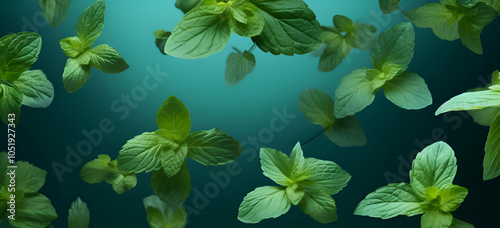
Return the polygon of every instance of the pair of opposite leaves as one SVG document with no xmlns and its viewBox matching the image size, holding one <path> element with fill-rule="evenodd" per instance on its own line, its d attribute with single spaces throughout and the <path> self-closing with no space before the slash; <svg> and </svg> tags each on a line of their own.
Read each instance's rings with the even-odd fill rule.
<svg viewBox="0 0 500 228">
<path fill-rule="evenodd" d="M 485 88 L 477 88 L 454 97 L 439 107 L 435 114 L 438 115 L 446 112 L 467 110 L 475 122 L 481 125 L 490 127 L 484 150 L 485 154 L 483 162 L 483 180 L 488 180 L 496 178 L 500 175 L 500 75 L 498 70 L 492 73 L 492 84 L 491 84 Z"/>
<path fill-rule="evenodd" d="M 115 49 L 106 44 L 99 45 L 91 49 L 92 45 L 101 34 L 104 26 L 105 8 L 105 0 L 98 0 L 82 12 L 79 18 L 76 27 L 77 36 L 65 38 L 60 41 L 60 45 L 64 52 L 69 58 L 64 69 L 63 78 L 64 86 L 67 92 L 71 93 L 76 91 L 84 85 L 90 76 L 92 66 L 105 73 L 119 73 L 124 71 L 130 67 Z"/>
<path fill-rule="evenodd" d="M 24 161 L 19 161 L 13 164 L 8 163 L 10 160 L 6 152 L 0 152 L 0 221 L 11 213 L 6 210 L 10 208 L 10 204 L 6 203 L 11 200 L 11 194 L 15 194 L 15 220 L 8 219 L 11 225 L 15 227 L 25 227 L 44 228 L 57 218 L 57 214 L 49 199 L 38 192 L 44 184 L 47 173 L 46 171 Z M 10 178 L 8 174 L 12 169 L 7 167 L 12 165 L 18 167 L 15 169 L 15 192 L 9 192 Z"/>
<path fill-rule="evenodd" d="M 99 155 L 99 158 L 86 164 L 82 169 L 80 175 L 82 179 L 89 183 L 97 183 L 104 180 L 112 185 L 116 192 L 121 193 L 135 186 L 136 182 L 135 174 L 153 171 L 151 182 L 153 189 L 161 200 L 175 207 L 181 206 L 191 191 L 190 177 L 185 160 L 188 157 L 208 166 L 222 165 L 233 161 L 243 152 L 240 143 L 225 132 L 215 128 L 207 131 L 199 131 L 190 133 L 191 121 L 188 110 L 184 104 L 172 95 L 163 103 L 158 112 L 156 121 L 159 129 L 154 132 L 146 132 L 131 139 L 124 145 L 117 159 L 113 161 L 106 155 Z"/>
<path fill-rule="evenodd" d="M 428 4 L 417 9 L 409 11 L 404 13 L 405 17 L 417 26 L 423 28 L 432 28 L 435 35 L 441 39 L 451 41 L 460 39 L 465 46 L 475 53 L 479 54 L 483 53 L 480 37 L 481 32 L 485 26 L 493 21 L 499 15 L 500 5 L 500 0 L 440 0 L 441 4 L 435 3 Z M 379 0 L 382 12 L 387 14 L 392 12 L 398 7 L 400 0 Z"/>
</svg>

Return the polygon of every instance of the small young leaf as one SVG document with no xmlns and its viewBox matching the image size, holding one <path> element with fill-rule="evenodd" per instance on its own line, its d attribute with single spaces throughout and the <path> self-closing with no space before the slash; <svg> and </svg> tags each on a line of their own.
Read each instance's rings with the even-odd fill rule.
<svg viewBox="0 0 500 228">
<path fill-rule="evenodd" d="M 86 203 L 84 202 L 78 197 L 71 205 L 70 210 L 69 208 L 68 223 L 68 228 L 86 228 L 89 226 L 90 218 L 89 211 Z"/>
<path fill-rule="evenodd" d="M 81 42 L 79 38 L 77 37 L 67 37 L 67 38 L 60 40 L 60 45 L 63 50 L 63 51 L 68 57 L 72 58 L 76 57 L 85 51 L 84 47 L 83 47 Z"/>
<path fill-rule="evenodd" d="M 168 39 L 172 33 L 164 30 L 163 29 L 159 29 L 154 32 L 155 39 L 155 43 L 160 52 L 164 55 L 168 55 L 165 52 L 165 46 Z"/>
<path fill-rule="evenodd" d="M 242 53 L 231 53 L 228 57 L 226 62 L 225 79 L 227 85 L 230 86 L 236 85 L 238 83 L 247 75 L 251 73 L 255 67 L 256 64 L 255 57 L 252 53 L 246 51 Z"/>
<path fill-rule="evenodd" d="M 179 99 L 174 96 L 170 96 L 168 99 L 163 102 L 162 106 L 158 110 L 156 119 L 157 125 L 162 131 L 157 132 L 164 136 L 173 140 L 178 140 L 186 138 L 189 135 L 191 127 L 191 121 L 188 109 Z"/>
<path fill-rule="evenodd" d="M 80 172 L 80 178 L 86 182 L 90 184 L 93 184 L 101 182 L 109 178 L 113 175 L 113 172 L 109 165 L 111 161 L 110 157 L 106 154 L 102 154 L 97 156 L 99 157 L 89 162 L 84 165 Z"/>
<path fill-rule="evenodd" d="M 22 104 L 33 108 L 47 108 L 51 104 L 54 97 L 54 89 L 52 84 L 47 78 L 45 74 L 40 70 L 34 70 L 32 71 L 28 70 L 23 73 L 14 83 L 23 93 L 23 99 Z"/>
<path fill-rule="evenodd" d="M 245 2 L 244 4 L 239 4 L 235 3 L 231 5 L 230 9 L 233 15 L 229 20 L 229 25 L 234 32 L 239 35 L 245 37 L 252 37 L 257 36 L 261 34 L 264 27 L 265 22 L 263 17 L 259 11 L 259 9 L 253 4 L 249 2 Z M 242 19 L 237 18 L 240 14 Z"/>
<path fill-rule="evenodd" d="M 400 67 L 400 72 L 405 71 L 413 58 L 415 42 L 415 35 L 413 27 L 411 23 L 401 23 L 382 33 L 374 43 L 370 57 L 372 64 L 375 68 L 385 73 L 390 73 L 386 71 L 384 66 L 389 65 L 395 65 Z"/>
</svg>

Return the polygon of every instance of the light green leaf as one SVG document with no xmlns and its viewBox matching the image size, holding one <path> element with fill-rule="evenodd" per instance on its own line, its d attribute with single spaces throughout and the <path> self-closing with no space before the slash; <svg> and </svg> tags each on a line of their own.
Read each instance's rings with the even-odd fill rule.
<svg viewBox="0 0 500 228">
<path fill-rule="evenodd" d="M 432 28 L 435 35 L 439 37 L 440 39 L 452 41 L 460 38 L 458 24 L 458 18 L 450 8 L 443 4 L 431 3 L 410 11 L 404 13 L 405 17 L 413 23 L 418 27 L 423 28 Z"/>
<path fill-rule="evenodd" d="M 239 142 L 225 132 L 215 128 L 207 131 L 202 131 L 194 132 L 187 137 L 186 141 L 188 145 L 188 157 L 197 161 L 204 165 L 221 165 L 232 162 L 240 156 L 243 150 Z"/>
<path fill-rule="evenodd" d="M 418 75 L 409 71 L 405 71 L 400 75 L 386 82 L 383 87 L 384 92 L 387 98 L 388 99 L 399 107 L 410 110 L 422 109 L 432 104 L 432 96 L 426 84 L 424 79 Z"/>
<path fill-rule="evenodd" d="M 0 117 L 3 123 L 7 124 L 6 125 L 11 123 L 9 120 L 9 114 L 15 114 L 15 119 L 14 123 L 17 124 L 19 121 L 20 113 L 20 109 L 22 105 L 23 99 L 23 95 L 21 90 L 16 86 L 11 87 L 0 83 Z"/>
<path fill-rule="evenodd" d="M 304 115 L 306 119 L 315 124 L 321 125 L 323 128 L 327 128 L 335 123 L 335 118 L 333 114 L 334 110 L 334 104 L 332 100 L 329 95 L 320 90 L 313 88 L 303 91 L 300 96 L 298 106 L 300 110 Z"/>
<path fill-rule="evenodd" d="M 328 138 L 332 142 L 341 147 L 345 147 L 360 146 L 366 145 L 367 139 L 362 128 L 357 120 L 354 116 L 348 116 L 341 119 L 337 119 L 335 123 L 331 126 L 325 129 L 324 133 Z"/>
<path fill-rule="evenodd" d="M 255 67 L 256 63 L 255 56 L 251 53 L 247 51 L 235 53 L 231 53 L 228 57 L 226 62 L 225 79 L 227 85 L 230 86 L 236 85 L 238 83 L 247 75 L 251 73 Z"/>
<path fill-rule="evenodd" d="M 496 178 L 500 175 L 500 116 L 497 116 L 490 128 L 485 146 L 485 152 L 486 152 L 483 163 L 484 172 L 483 173 L 483 180 L 488 180 Z"/>
<path fill-rule="evenodd" d="M 66 17 L 71 0 L 41 0 L 40 3 L 42 10 L 47 21 L 50 26 L 55 27 L 59 25 Z"/>
<path fill-rule="evenodd" d="M 466 92 L 456 96 L 447 101 L 439 107 L 435 113 L 435 116 L 446 112 L 453 111 L 473 110 L 486 108 L 487 107 L 500 107 L 500 92 L 491 90 L 482 90 L 484 91 L 470 92 Z"/>
<path fill-rule="evenodd" d="M 106 44 L 102 44 L 97 46 L 90 50 L 90 64 L 97 69 L 105 73 L 119 73 L 124 71 L 130 67 L 126 62 L 115 49 Z"/>
<path fill-rule="evenodd" d="M 185 228 L 186 224 L 187 213 L 183 207 L 174 208 L 163 202 L 155 195 L 151 195 L 151 196 L 144 198 L 143 201 L 144 206 L 147 212 L 147 219 L 149 224 L 151 228 Z"/>
<path fill-rule="evenodd" d="M 177 8 L 181 10 L 185 13 L 189 12 L 189 11 L 197 6 L 201 1 L 202 0 L 177 0 L 175 4 L 176 8 Z"/>
<path fill-rule="evenodd" d="M 233 31 L 237 34 L 241 36 L 248 37 L 252 37 L 257 36 L 261 34 L 264 27 L 265 22 L 263 17 L 260 13 L 258 8 L 253 4 L 249 2 L 240 1 L 240 3 L 233 3 L 229 9 L 233 16 L 229 18 L 229 25 Z"/>
<path fill-rule="evenodd" d="M 82 87 L 90 77 L 91 67 L 90 65 L 81 65 L 79 58 L 71 58 L 68 59 L 64 70 L 63 77 L 64 88 L 68 93 L 72 93 L 76 91 Z"/>
<path fill-rule="evenodd" d="M 68 37 L 59 41 L 60 45 L 63 50 L 63 51 L 67 56 L 72 58 L 76 57 L 87 50 L 84 49 L 86 48 L 82 46 L 82 43 L 79 38 L 75 36 L 76 37 Z"/>
<path fill-rule="evenodd" d="M 186 138 L 189 135 L 191 126 L 191 121 L 187 107 L 178 99 L 174 96 L 170 96 L 167 100 L 164 101 L 162 105 L 159 109 L 157 113 L 156 123 L 161 130 L 157 132 L 164 136 L 173 140 L 178 140 Z"/>
<path fill-rule="evenodd" d="M 183 143 L 179 144 L 173 144 L 167 151 L 163 151 L 160 155 L 161 167 L 162 165 L 163 170 L 168 177 L 172 177 L 173 175 L 177 174 L 182 167 L 183 162 L 184 163 L 188 153 L 188 148 L 187 143 Z"/>
<path fill-rule="evenodd" d="M 256 5 L 265 21 L 264 29 L 260 35 L 251 38 L 263 52 L 270 52 L 275 55 L 284 54 L 284 55 L 305 54 L 314 51 L 322 46 L 322 34 L 320 25 L 313 11 L 308 8 L 306 3 L 302 0 L 251 0 L 250 2 Z"/>
<path fill-rule="evenodd" d="M 375 41 L 370 54 L 370 58 L 373 66 L 377 69 L 385 73 L 389 73 L 385 69 L 384 65 L 394 65 L 399 66 L 400 70 L 399 72 L 403 72 L 408 66 L 413 58 L 415 42 L 415 33 L 411 23 L 400 23 L 379 35 L 379 38 Z"/>
<path fill-rule="evenodd" d="M 352 46 L 348 42 L 345 37 L 335 32 L 328 28 L 322 27 L 324 40 L 327 46 L 321 56 L 318 68 L 320 72 L 328 72 L 334 70 L 342 61 L 342 60 L 348 56 L 352 49 Z"/>
<path fill-rule="evenodd" d="M 76 27 L 76 32 L 78 37 L 81 41 L 84 48 L 89 49 L 96 39 L 101 35 L 104 25 L 105 9 L 106 9 L 104 0 L 96 0 L 92 5 L 85 9 L 83 13 L 79 17 Z"/>
<path fill-rule="evenodd" d="M 410 172 L 410 183 L 417 196 L 418 196 L 422 199 L 425 198 L 425 190 L 429 187 L 434 186 L 440 189 L 446 185 L 452 183 L 457 171 L 456 158 L 453 149 L 446 143 L 441 141 L 432 144 L 423 149 L 420 153 L 418 153 L 412 164 L 412 169 Z"/>
<path fill-rule="evenodd" d="M 499 85 L 500 83 L 500 71 L 498 70 L 497 70 L 493 72 L 491 76 L 491 78 L 492 84 L 497 85 Z M 498 1 L 499 2 L 500 4 L 500 1 Z"/>
<path fill-rule="evenodd" d="M 474 226 L 473 225 L 461 220 L 453 218 L 453 220 L 451 226 L 448 228 L 474 228 Z"/>
<path fill-rule="evenodd" d="M 421 220 L 421 227 L 424 228 L 446 228 L 450 227 L 451 223 L 452 223 L 453 217 L 450 212 L 443 212 L 439 210 L 432 210 L 434 211 L 429 211 L 422 215 Z"/>
<path fill-rule="evenodd" d="M 154 32 L 155 38 L 155 43 L 160 52 L 164 55 L 168 55 L 165 52 L 165 46 L 168 39 L 172 33 L 164 30 L 163 29 L 159 29 Z M 197 1 L 199 0 L 195 0 Z M 179 2 L 178 0 L 177 2 Z"/>
<path fill-rule="evenodd" d="M 380 7 L 383 13 L 385 14 L 389 14 L 393 12 L 398 6 L 400 2 L 400 0 L 379 0 Z"/>
<path fill-rule="evenodd" d="M 47 78 L 45 74 L 40 70 L 34 70 L 32 71 L 28 70 L 23 73 L 14 83 L 23 93 L 23 97 L 22 104 L 34 108 L 47 108 L 51 104 L 54 97 L 54 89 L 52 84 Z"/>
<path fill-rule="evenodd" d="M 299 184 L 295 184 L 290 186 L 289 186 L 286 188 L 286 192 L 287 196 L 290 201 L 290 203 L 294 205 L 298 205 L 303 198 L 305 193 L 302 187 L 303 186 L 297 185 Z"/>
<path fill-rule="evenodd" d="M 190 11 L 184 16 L 182 21 L 178 23 L 172 31 L 172 35 L 168 39 L 165 48 L 166 53 L 175 57 L 189 59 L 203 58 L 219 52 L 225 47 L 230 37 L 230 28 L 227 20 L 221 20 L 220 15 L 211 13 L 197 7 Z"/>
<path fill-rule="evenodd" d="M 367 79 L 367 75 L 374 73 L 378 70 L 376 70 L 365 68 L 361 68 L 342 78 L 340 84 L 335 92 L 334 103 L 334 116 L 337 118 L 343 118 L 347 116 L 353 115 L 359 112 L 372 103 L 375 97 L 375 93 L 372 87 L 372 81 Z"/>
<path fill-rule="evenodd" d="M 353 25 L 353 23 L 351 19 L 342 15 L 335 15 L 333 19 L 333 21 L 335 28 L 336 28 L 343 32 L 352 29 Z"/>
<path fill-rule="evenodd" d="M 137 185 L 137 179 L 136 174 L 123 175 L 117 168 L 116 165 L 116 160 L 114 160 L 111 165 L 112 167 L 113 175 L 105 180 L 107 183 L 112 185 L 114 191 L 118 193 L 119 194 L 121 194 L 133 188 Z"/>
<path fill-rule="evenodd" d="M 293 165 L 287 155 L 281 152 L 274 149 L 268 148 L 261 148 L 260 155 L 261 167 L 265 176 L 271 179 L 278 184 L 284 186 L 288 186 L 291 182 L 290 178 L 293 170 Z"/>
<path fill-rule="evenodd" d="M 24 161 L 20 161 L 15 163 L 16 169 L 16 192 L 17 197 L 21 197 L 22 195 L 26 196 L 30 193 L 36 193 L 41 189 L 45 182 L 45 178 L 48 172 Z M 3 182 L 7 185 L 9 184 Z M 4 180 L 7 181 L 7 179 Z"/>
<path fill-rule="evenodd" d="M 500 115 L 500 107 L 488 107 L 490 108 L 486 108 L 474 110 L 468 110 L 467 113 L 472 117 L 474 122 L 480 124 L 478 125 L 487 126 L 491 126 L 491 125 L 497 116 Z"/>
<path fill-rule="evenodd" d="M 146 132 L 137 136 L 130 140 L 123 146 L 117 159 L 117 165 L 119 170 L 125 174 L 147 172 L 160 169 L 161 165 L 160 158 L 163 154 L 169 153 L 175 143 L 160 135 L 158 135 L 152 132 Z"/>
<path fill-rule="evenodd" d="M 268 186 L 259 187 L 254 190 L 246 195 L 240 205 L 238 212 L 238 220 L 245 223 L 251 223 L 253 224 L 258 223 L 262 220 L 270 218 L 276 218 L 286 213 L 291 208 L 291 204 L 286 194 L 286 190 L 282 187 Z"/>
<path fill-rule="evenodd" d="M 337 213 L 337 209 L 334 201 L 328 194 L 324 193 L 320 190 L 315 188 L 305 188 L 305 194 L 302 200 L 299 205 L 303 212 L 307 214 L 317 221 L 324 224 L 332 222 L 338 219 Z"/>
<path fill-rule="evenodd" d="M 409 217 L 424 213 L 421 208 L 420 203 L 422 202 L 409 184 L 405 183 L 400 183 L 398 184 L 390 184 L 380 188 L 366 196 L 358 205 L 355 210 L 354 215 L 359 215 L 387 219 L 395 217 L 399 215 L 405 215 Z"/>
<path fill-rule="evenodd" d="M 338 165 L 334 162 L 330 161 L 321 160 L 313 158 L 306 158 L 305 160 L 304 169 L 310 173 L 308 180 L 313 182 L 315 188 L 327 194 L 328 196 L 336 194 L 342 190 L 347 184 L 351 178 L 351 175 L 344 170 Z"/>
<path fill-rule="evenodd" d="M 70 210 L 69 208 L 68 223 L 68 228 L 86 228 L 89 226 L 90 218 L 89 210 L 86 203 L 81 200 L 80 197 L 76 197 L 78 198 L 71 204 Z"/>
<path fill-rule="evenodd" d="M 80 172 L 80 178 L 89 184 L 93 184 L 101 182 L 112 177 L 114 174 L 113 170 L 110 164 L 111 160 L 109 156 L 105 154 L 100 154 L 97 159 L 92 160 L 84 165 Z"/>
<path fill-rule="evenodd" d="M 481 44 L 480 35 L 484 27 L 485 26 L 493 21 L 499 14 L 498 10 L 494 8 L 488 4 L 480 2 L 473 7 L 465 10 L 465 17 L 461 18 L 459 22 L 459 33 L 463 44 L 472 51 L 478 54 L 482 54 L 483 52 L 482 46 Z"/>
<path fill-rule="evenodd" d="M 178 207 L 182 205 L 185 201 L 188 196 L 191 189 L 191 180 L 186 163 L 183 163 L 179 172 L 171 177 L 168 177 L 162 169 L 154 171 L 151 178 L 151 184 L 154 191 L 162 201 L 174 207 Z"/>
<path fill-rule="evenodd" d="M 449 184 L 440 189 L 441 202 L 439 208 L 441 211 L 446 212 L 452 212 L 456 210 L 464 200 L 468 194 L 468 189 L 460 186 L 456 185 Z"/>
<path fill-rule="evenodd" d="M 49 199 L 43 195 L 38 193 L 30 194 L 21 200 L 16 201 L 16 213 L 15 220 L 9 220 L 11 225 L 18 227 L 44 227 L 48 226 L 51 222 L 57 218 L 57 214 Z"/>
<path fill-rule="evenodd" d="M 20 32 L 22 33 L 11 34 L 0 38 L 0 78 L 11 83 L 15 81 L 25 71 L 30 69 L 37 60 L 41 49 L 42 40 L 39 34 L 30 32 Z"/>
<path fill-rule="evenodd" d="M 289 159 L 292 166 L 292 170 L 291 177 L 294 179 L 302 178 L 300 177 L 303 176 L 305 163 L 305 160 L 300 142 L 297 142 L 295 146 L 293 148 L 291 152 L 290 157 Z"/>
</svg>

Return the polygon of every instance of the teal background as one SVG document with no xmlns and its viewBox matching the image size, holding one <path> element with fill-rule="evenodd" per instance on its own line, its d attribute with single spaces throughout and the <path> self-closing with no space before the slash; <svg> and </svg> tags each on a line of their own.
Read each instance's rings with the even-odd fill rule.
<svg viewBox="0 0 500 228">
<path fill-rule="evenodd" d="M 103 183 L 91 185 L 80 180 L 79 172 L 85 163 L 96 158 L 98 154 L 108 154 L 114 159 L 125 142 L 140 133 L 157 129 L 155 121 L 157 111 L 163 101 L 171 95 L 178 97 L 190 110 L 193 131 L 204 130 L 216 127 L 228 132 L 243 144 L 244 153 L 237 161 L 239 174 L 230 177 L 229 186 L 219 189 L 217 196 L 207 199 L 210 203 L 189 217 L 189 227 L 399 227 L 419 227 L 420 216 L 384 220 L 352 215 L 355 207 L 367 194 L 391 181 L 408 181 L 408 166 L 412 153 L 435 141 L 444 140 L 454 148 L 458 161 L 458 173 L 454 183 L 469 188 L 469 195 L 453 216 L 481 227 L 497 227 L 500 180 L 482 181 L 482 161 L 488 128 L 477 125 L 464 112 L 435 117 L 434 112 L 444 101 L 466 90 L 483 84 L 494 70 L 500 68 L 500 18 L 487 26 L 482 33 L 483 55 L 474 54 L 457 41 L 450 42 L 440 40 L 428 29 L 416 28 L 416 42 L 415 55 L 409 69 L 424 77 L 433 95 L 434 104 L 422 110 L 408 111 L 393 105 L 379 92 L 373 104 L 356 115 L 368 138 L 368 143 L 365 147 L 341 148 L 333 144 L 323 135 L 304 148 L 305 156 L 334 161 L 353 176 L 347 187 L 333 197 L 337 202 L 339 221 L 325 225 L 318 223 L 295 207 L 279 218 L 266 220 L 256 225 L 243 224 L 237 220 L 238 207 L 245 195 L 257 187 L 275 184 L 262 175 L 258 157 L 253 157 L 260 147 L 272 147 L 288 154 L 297 141 L 304 142 L 321 130 L 320 126 L 309 123 L 298 110 L 297 104 L 300 93 L 309 88 L 318 88 L 332 96 L 342 77 L 361 67 L 371 67 L 368 51 L 354 52 L 334 72 L 322 73 L 317 71 L 318 58 L 310 54 L 299 56 L 274 56 L 255 49 L 257 65 L 254 71 L 236 86 L 227 87 L 224 80 L 225 61 L 234 46 L 241 50 L 250 48 L 252 40 L 233 35 L 227 46 L 222 52 L 203 59 L 187 60 L 161 55 L 155 46 L 153 32 L 160 28 L 171 30 L 182 17 L 182 12 L 174 7 L 174 1 L 164 0 L 108 0 L 103 33 L 94 45 L 106 43 L 117 49 L 130 66 L 129 70 L 116 75 L 107 75 L 93 68 L 89 81 L 77 92 L 70 94 L 65 92 L 61 78 L 67 58 L 59 46 L 59 40 L 76 34 L 74 28 L 79 16 L 93 1 L 89 0 L 72 1 L 67 18 L 61 25 L 55 28 L 48 26 L 44 20 L 38 2 L 26 0 L 1 0 L 0 5 L 0 35 L 29 30 L 42 34 L 43 44 L 39 59 L 32 69 L 42 69 L 55 87 L 55 99 L 48 109 L 22 108 L 20 124 L 17 129 L 18 160 L 24 160 L 48 171 L 46 182 L 40 192 L 50 198 L 59 216 L 54 222 L 55 227 L 66 227 L 69 206 L 78 196 L 89 205 L 91 216 L 90 227 L 148 227 L 142 199 L 153 194 L 150 184 L 150 174 L 139 174 L 137 187 L 121 195 L 116 194 L 110 185 Z M 306 0 L 322 25 L 332 26 L 332 15 L 341 14 L 373 25 L 383 31 L 400 22 L 406 21 L 401 14 L 382 15 L 375 0 L 330 1 L 326 0 Z M 75 149 L 80 142 L 88 139 L 81 132 L 99 128 L 99 122 L 106 117 L 111 121 L 115 130 L 105 135 L 100 145 L 93 145 L 90 154 L 75 160 L 72 168 L 66 161 L 68 146 Z M 148 72 L 147 67 L 169 74 L 133 108 L 120 101 L 121 97 L 138 90 Z M 192 180 L 192 188 L 203 192 L 206 185 L 215 182 L 210 174 L 225 171 L 227 167 L 205 167 L 189 159 L 188 165 Z M 276 117 L 273 108 L 282 112 L 285 107 L 289 115 L 295 115 L 282 131 L 273 133 L 271 138 L 265 134 L 272 119 Z M 64 173 L 60 183 L 53 168 L 56 163 L 68 166 L 72 171 Z M 408 10 L 432 1 L 403 1 L 402 8 Z M 6 128 L 3 124 L 0 131 L 1 150 L 6 150 Z M 197 195 L 193 190 L 185 205 L 192 207 Z M 112 108 L 112 103 L 118 103 L 117 107 L 128 107 L 128 115 Z M 250 145 L 249 137 L 255 138 L 259 145 Z"/>
</svg>

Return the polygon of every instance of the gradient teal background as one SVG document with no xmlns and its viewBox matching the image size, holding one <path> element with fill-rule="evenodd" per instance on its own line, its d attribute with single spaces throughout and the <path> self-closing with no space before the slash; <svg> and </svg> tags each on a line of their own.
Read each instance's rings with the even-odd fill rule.
<svg viewBox="0 0 500 228">
<path fill-rule="evenodd" d="M 150 184 L 150 174 L 139 174 L 137 187 L 121 195 L 116 194 L 109 185 L 105 183 L 90 185 L 80 179 L 79 172 L 85 163 L 106 152 L 114 159 L 125 142 L 139 133 L 156 130 L 156 113 L 162 102 L 171 95 L 178 96 L 190 110 L 192 122 L 192 132 L 217 127 L 227 132 L 244 144 L 245 154 L 238 159 L 240 174 L 231 177 L 229 186 L 220 190 L 198 214 L 189 216 L 189 227 L 385 227 L 419 227 L 420 215 L 411 218 L 401 217 L 385 220 L 351 215 L 355 207 L 367 194 L 388 183 L 387 174 L 391 173 L 408 182 L 408 168 L 402 160 L 411 162 L 410 154 L 423 148 L 421 142 L 428 143 L 443 139 L 455 149 L 459 167 L 455 183 L 469 189 L 469 196 L 453 216 L 481 227 L 497 227 L 500 180 L 482 181 L 482 169 L 483 149 L 488 129 L 457 113 L 435 117 L 434 112 L 438 106 L 453 96 L 488 81 L 490 73 L 500 67 L 500 18 L 487 26 L 482 33 L 483 55 L 476 55 L 463 46 L 460 41 L 442 41 L 428 29 L 416 28 L 416 46 L 414 59 L 409 69 L 424 77 L 433 95 L 434 105 L 418 111 L 408 111 L 391 104 L 380 91 L 372 105 L 356 115 L 369 139 L 365 147 L 339 148 L 322 135 L 304 149 L 305 156 L 334 161 L 353 176 L 347 187 L 333 198 L 337 201 L 339 220 L 324 226 L 302 213 L 299 207 L 292 207 L 288 213 L 276 219 L 265 220 L 256 225 L 243 224 L 237 220 L 238 207 L 245 195 L 256 187 L 275 184 L 262 175 L 258 158 L 250 159 L 258 149 L 248 143 L 249 137 L 259 137 L 275 116 L 273 109 L 282 111 L 285 106 L 288 113 L 296 116 L 281 132 L 275 132 L 271 141 L 256 146 L 271 147 L 288 153 L 297 141 L 304 142 L 322 129 L 308 122 L 298 110 L 297 104 L 300 93 L 307 88 L 318 88 L 332 96 L 342 77 L 361 67 L 370 67 L 369 52 L 352 53 L 334 72 L 322 73 L 317 71 L 318 58 L 310 54 L 301 56 L 274 56 L 255 49 L 257 65 L 253 73 L 236 86 L 227 87 L 224 80 L 225 61 L 234 46 L 241 50 L 250 48 L 252 40 L 233 35 L 227 46 L 222 52 L 204 59 L 186 60 L 161 55 L 155 46 L 153 32 L 160 28 L 171 30 L 182 17 L 182 12 L 174 7 L 174 0 L 108 0 L 103 33 L 94 45 L 106 43 L 118 50 L 131 68 L 118 75 L 108 75 L 94 69 L 86 85 L 74 94 L 66 94 L 61 78 L 67 58 L 59 46 L 59 40 L 76 34 L 74 30 L 78 17 L 93 1 L 73 0 L 67 18 L 59 27 L 53 28 L 44 22 L 38 2 L 27 0 L 1 0 L 0 5 L 1 35 L 28 30 L 40 33 L 43 39 L 42 51 L 33 69 L 42 69 L 55 87 L 55 99 L 48 109 L 22 108 L 20 124 L 17 129 L 18 159 L 28 161 L 48 171 L 47 180 L 41 192 L 50 198 L 59 216 L 54 222 L 55 227 L 66 227 L 69 206 L 78 196 L 89 205 L 91 216 L 90 227 L 147 227 L 146 214 L 142 202 L 143 198 L 153 194 Z M 376 0 L 331 1 L 327 0 L 306 0 L 322 25 L 332 26 L 332 15 L 340 14 L 375 25 L 381 31 L 406 20 L 397 12 L 389 16 L 381 14 Z M 71 172 L 64 173 L 62 183 L 58 180 L 52 167 L 56 163 L 66 164 L 67 146 L 75 149 L 79 142 L 86 139 L 82 131 L 96 129 L 103 118 L 109 118 L 115 128 L 113 132 L 104 135 L 102 143 L 93 147 L 90 155 L 81 157 Z M 148 92 L 145 99 L 132 108 L 126 118 L 120 119 L 121 112 L 112 111 L 111 104 L 141 84 L 150 67 L 169 74 L 156 88 Z M 208 173 L 224 171 L 226 167 L 205 167 L 189 159 L 188 165 L 192 180 L 192 188 L 202 191 L 207 184 L 214 181 Z M 423 4 L 438 1 L 403 1 L 403 9 L 407 10 Z M 0 131 L 1 150 L 6 150 L 6 128 L 3 124 Z M 185 205 L 192 207 L 196 193 L 192 192 Z M 26 26 L 27 21 L 34 26 Z"/>
</svg>

